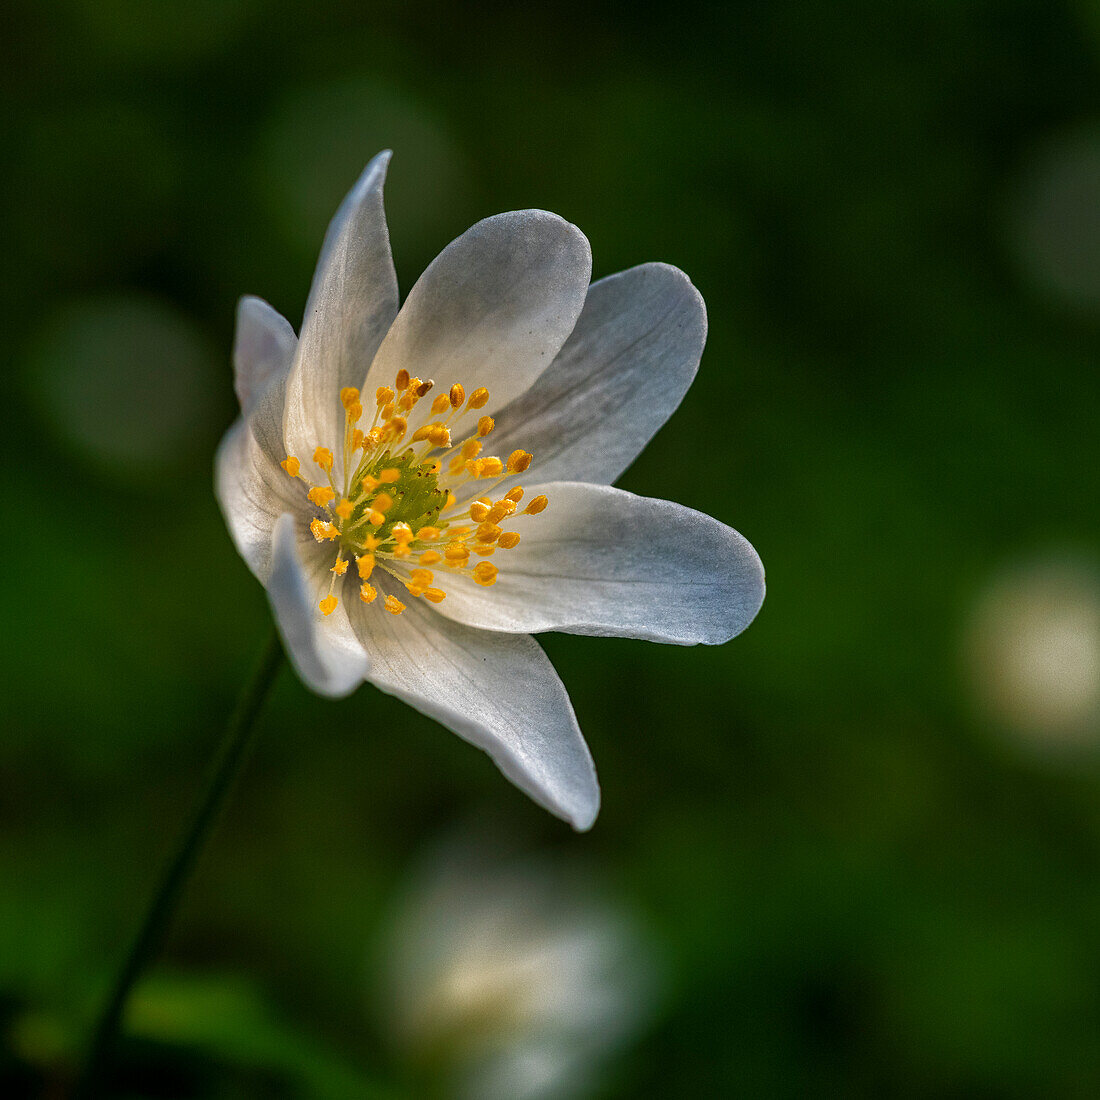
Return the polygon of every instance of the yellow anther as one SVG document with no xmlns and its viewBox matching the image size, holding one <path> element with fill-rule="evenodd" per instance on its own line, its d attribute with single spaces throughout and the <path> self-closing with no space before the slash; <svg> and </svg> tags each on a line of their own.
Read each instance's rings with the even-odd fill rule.
<svg viewBox="0 0 1100 1100">
<path fill-rule="evenodd" d="M 433 541 L 439 538 L 441 532 L 439 528 L 431 526 L 423 526 L 416 533 L 416 539 L 424 541 Z"/>
<path fill-rule="evenodd" d="M 397 440 L 404 436 L 407 428 L 407 422 L 404 417 L 394 416 L 384 424 L 381 432 L 381 436 L 384 441 Z"/>
<path fill-rule="evenodd" d="M 378 593 L 376 588 L 368 583 L 363 583 L 360 588 L 360 598 L 364 603 L 369 604 L 373 602 L 376 598 Z"/>
<path fill-rule="evenodd" d="M 505 495 L 505 499 L 517 504 L 522 500 L 524 493 L 523 487 L 517 486 L 510 490 Z"/>
<path fill-rule="evenodd" d="M 476 457 L 480 452 L 482 448 L 482 444 L 476 439 L 469 439 L 463 443 L 460 453 L 462 460 L 470 460 Z"/>
<path fill-rule="evenodd" d="M 515 505 L 508 501 L 506 506 L 499 502 L 489 509 L 487 514 L 484 518 L 486 522 L 493 523 L 499 523 L 514 511 Z"/>
<path fill-rule="evenodd" d="M 319 604 L 319 608 L 326 617 L 334 611 L 338 603 L 337 597 L 330 595 L 322 599 Z"/>
<path fill-rule="evenodd" d="M 330 571 L 339 576 L 343 576 L 346 572 L 348 567 L 348 560 L 339 557 L 333 566 L 332 566 Z"/>
<path fill-rule="evenodd" d="M 356 562 L 358 574 L 362 581 L 367 581 L 371 575 L 375 565 L 374 554 L 369 552 L 356 557 Z"/>
<path fill-rule="evenodd" d="M 381 427 L 374 427 L 367 432 L 365 439 L 365 444 L 372 448 L 376 447 L 380 444 L 382 437 Z"/>
<path fill-rule="evenodd" d="M 280 464 L 290 477 L 297 477 L 300 471 L 300 462 L 295 456 L 289 456 Z"/>
<path fill-rule="evenodd" d="M 330 472 L 333 465 L 333 454 L 329 449 L 319 445 L 315 450 L 313 457 L 313 462 L 326 471 Z"/>
<path fill-rule="evenodd" d="M 457 499 L 453 492 L 448 492 L 447 499 L 444 506 L 444 511 L 449 509 L 455 506 Z"/>
<path fill-rule="evenodd" d="M 494 523 L 487 522 L 479 525 L 477 529 L 476 536 L 477 540 L 484 543 L 489 543 L 494 542 L 500 537 L 502 530 L 498 525 Z"/>
<path fill-rule="evenodd" d="M 437 551 L 429 550 L 421 554 L 418 560 L 420 564 L 425 566 L 429 565 L 436 564 L 442 560 L 442 556 Z"/>
<path fill-rule="evenodd" d="M 528 469 L 531 463 L 533 456 L 528 452 L 521 449 L 517 449 L 511 453 L 507 461 L 507 470 L 511 473 L 521 473 Z"/>
<path fill-rule="evenodd" d="M 452 539 L 458 540 L 469 534 L 472 529 L 470 526 L 461 526 L 453 528 L 450 532 Z"/>
<path fill-rule="evenodd" d="M 490 510 L 488 506 L 479 500 L 471 504 L 470 509 L 470 517 L 476 522 L 480 523 L 486 520 Z"/>
<path fill-rule="evenodd" d="M 386 595 L 384 607 L 393 615 L 400 615 L 406 609 L 406 605 L 392 595 Z"/>
<path fill-rule="evenodd" d="M 389 401 L 381 410 L 382 419 L 387 421 L 392 417 L 393 417 L 396 411 L 396 406 L 393 401 Z"/>
<path fill-rule="evenodd" d="M 483 387 L 479 387 L 470 395 L 468 407 L 472 409 L 479 409 L 485 406 L 489 399 L 489 392 L 487 388 Z"/>
<path fill-rule="evenodd" d="M 376 403 L 380 408 L 392 401 L 395 395 L 393 390 L 387 387 L 379 387 L 376 391 Z"/>
<path fill-rule="evenodd" d="M 351 446 L 353 451 L 360 449 L 363 445 L 367 437 L 361 429 L 357 428 L 353 432 Z"/>
<path fill-rule="evenodd" d="M 448 472 L 453 475 L 459 474 L 465 466 L 465 459 L 460 455 L 452 459 L 448 464 Z"/>
<path fill-rule="evenodd" d="M 452 406 L 451 405 L 448 395 L 444 394 L 440 394 L 434 399 L 430 408 L 431 414 L 437 416 Z"/>
<path fill-rule="evenodd" d="M 428 439 L 433 429 L 436 425 L 432 422 L 421 427 L 414 432 L 411 438 L 411 442 L 416 442 L 423 441 Z"/>
<path fill-rule="evenodd" d="M 465 398 L 465 392 L 463 386 L 459 383 L 455 383 L 450 388 L 448 396 L 449 403 L 453 409 L 457 409 L 461 406 Z"/>
<path fill-rule="evenodd" d="M 388 511 L 393 505 L 393 498 L 388 494 L 383 492 L 378 494 L 372 502 L 372 508 L 377 511 L 384 512 Z"/>
<path fill-rule="evenodd" d="M 499 570 L 491 562 L 483 561 L 473 568 L 472 574 L 476 583 L 485 586 L 490 586 L 495 583 Z"/>
<path fill-rule="evenodd" d="M 360 391 L 354 387 L 345 387 L 340 390 L 339 398 L 341 403 L 345 409 L 349 409 L 353 404 L 359 401 L 360 395 Z"/>
<path fill-rule="evenodd" d="M 449 562 L 465 561 L 469 556 L 469 551 L 465 544 L 459 542 L 455 542 L 448 545 L 444 551 L 444 557 Z"/>
<path fill-rule="evenodd" d="M 424 380 L 419 382 L 415 389 L 416 394 L 418 398 L 424 397 L 434 386 L 434 381 L 429 379 L 430 380 Z"/>
<path fill-rule="evenodd" d="M 363 536 L 363 543 L 364 549 L 371 552 L 379 548 L 383 542 L 382 538 L 377 536 L 367 534 Z"/>
<path fill-rule="evenodd" d="M 499 477 L 504 471 L 504 466 L 502 462 L 499 458 L 490 456 L 479 460 L 479 477 Z"/>
<path fill-rule="evenodd" d="M 405 543 L 410 542 L 413 538 L 413 533 L 409 524 L 403 521 L 399 521 L 393 525 L 392 532 L 393 537 L 400 543 Z"/>
<path fill-rule="evenodd" d="M 491 556 L 496 552 L 497 548 L 496 544 L 489 543 L 491 544 L 476 546 L 473 552 L 482 557 L 487 557 Z"/>
<path fill-rule="evenodd" d="M 409 413 L 417 401 L 415 395 L 407 391 L 397 400 L 397 409 L 404 413 Z"/>
<path fill-rule="evenodd" d="M 451 446 L 451 437 L 449 429 L 446 425 L 440 424 L 435 426 L 429 437 L 429 441 L 436 447 L 447 448 Z"/>
<path fill-rule="evenodd" d="M 336 493 L 329 487 L 318 486 L 310 489 L 307 494 L 307 498 L 311 503 L 320 507 L 326 506 L 331 500 L 335 499 Z"/>
<path fill-rule="evenodd" d="M 477 421 L 478 437 L 486 437 L 495 427 L 495 422 L 493 418 L 489 416 L 483 416 Z"/>
<path fill-rule="evenodd" d="M 379 474 L 377 479 L 379 484 L 392 484 L 400 480 L 400 469 L 391 467 L 382 470 Z"/>
<path fill-rule="evenodd" d="M 395 381 L 395 386 L 397 391 L 403 391 L 409 386 L 410 378 L 408 371 L 402 367 L 397 373 Z"/>
<path fill-rule="evenodd" d="M 340 502 L 335 506 L 334 511 L 337 516 L 344 520 L 349 519 L 353 511 L 353 504 L 346 498 L 342 498 Z"/>
<path fill-rule="evenodd" d="M 424 598 L 434 603 L 439 603 L 445 598 L 446 594 L 444 590 L 437 588 L 429 588 L 420 593 Z"/>
<path fill-rule="evenodd" d="M 377 527 L 382 525 L 385 521 L 385 517 L 384 513 L 376 509 L 372 509 L 369 513 L 368 518 L 368 522 L 373 526 Z"/>
<path fill-rule="evenodd" d="M 360 402 L 356 401 L 347 407 L 346 412 L 347 418 L 350 423 L 355 423 L 363 416 L 363 408 Z"/>
<path fill-rule="evenodd" d="M 339 532 L 332 523 L 318 519 L 313 519 L 310 524 L 310 531 L 318 542 L 335 539 L 339 536 Z"/>
<path fill-rule="evenodd" d="M 410 574 L 411 581 L 414 586 L 423 588 L 431 585 L 434 578 L 432 573 L 429 569 L 418 568 L 412 570 Z"/>
<path fill-rule="evenodd" d="M 520 541 L 520 533 L 513 531 L 503 532 L 498 541 L 499 546 L 503 549 L 513 549 Z"/>
<path fill-rule="evenodd" d="M 540 494 L 532 499 L 524 510 L 524 514 L 539 514 L 547 507 L 548 499 L 545 495 Z"/>
</svg>

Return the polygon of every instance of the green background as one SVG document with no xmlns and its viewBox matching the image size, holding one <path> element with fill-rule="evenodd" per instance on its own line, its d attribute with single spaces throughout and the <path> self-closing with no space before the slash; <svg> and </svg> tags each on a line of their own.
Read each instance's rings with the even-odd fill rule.
<svg viewBox="0 0 1100 1100">
<path fill-rule="evenodd" d="M 1083 0 L 860 0 L 647 5 L 284 4 L 236 0 L 151 5 L 133 0 L 15 0 L 3 14 L 0 227 L 5 334 L 0 746 L 0 1093 L 57 1095 L 153 882 L 199 788 L 222 723 L 268 627 L 267 601 L 230 544 L 211 492 L 213 448 L 235 414 L 229 358 L 236 298 L 259 293 L 298 326 L 324 225 L 364 164 L 381 147 L 395 149 L 386 200 L 401 289 L 468 224 L 499 210 L 543 206 L 578 224 L 592 242 L 596 278 L 650 259 L 681 266 L 707 299 L 711 333 L 695 388 L 620 485 L 707 511 L 750 537 L 768 569 L 769 598 L 749 632 L 719 649 L 549 635 L 543 642 L 568 687 L 600 771 L 605 804 L 593 832 L 578 837 L 504 782 L 488 759 L 430 721 L 367 687 L 339 704 L 318 699 L 284 672 L 263 716 L 258 750 L 189 891 L 147 995 L 161 998 L 152 1024 L 124 1047 L 119 1093 L 136 1096 L 302 1096 L 411 1095 L 401 1055 L 384 1041 L 371 962 L 388 908 L 431 846 L 467 827 L 580 871 L 642 928 L 661 979 L 645 1025 L 605 1068 L 599 1096 L 819 1095 L 1094 1096 L 1100 1088 L 1100 779 L 1092 723 L 1069 750 L 1050 752 L 1005 731 L 980 707 L 964 670 L 966 626 L 991 579 L 1020 562 L 1072 559 L 1091 570 L 1100 551 L 1100 8 Z"/>
</svg>

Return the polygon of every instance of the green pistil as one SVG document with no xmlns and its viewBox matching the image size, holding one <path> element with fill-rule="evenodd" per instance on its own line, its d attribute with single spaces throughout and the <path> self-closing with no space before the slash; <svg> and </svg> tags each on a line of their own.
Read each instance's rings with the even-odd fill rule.
<svg viewBox="0 0 1100 1100">
<path fill-rule="evenodd" d="M 394 482 L 382 485 L 356 506 L 347 522 L 341 526 L 350 533 L 340 541 L 351 553 L 360 550 L 365 535 L 370 534 L 385 541 L 391 538 L 394 525 L 400 522 L 406 523 L 414 532 L 425 526 L 443 526 L 439 517 L 446 504 L 448 493 L 438 487 L 438 477 L 430 463 L 419 460 L 411 451 L 407 450 L 395 458 L 387 451 L 371 462 L 351 488 L 351 500 L 362 493 L 361 480 L 368 475 L 377 478 L 383 469 L 397 469 L 400 477 Z M 385 522 L 375 529 L 366 520 L 376 497 L 383 493 L 392 498 L 393 504 L 385 513 Z"/>
</svg>

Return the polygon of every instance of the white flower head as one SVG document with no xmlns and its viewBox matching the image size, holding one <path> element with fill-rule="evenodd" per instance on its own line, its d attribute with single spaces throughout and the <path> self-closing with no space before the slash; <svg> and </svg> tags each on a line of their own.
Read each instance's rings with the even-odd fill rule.
<svg viewBox="0 0 1100 1100">
<path fill-rule="evenodd" d="M 370 978 L 389 1037 L 407 1059 L 447 1082 L 447 1094 L 470 1100 L 540 1100 L 590 1094 L 609 1058 L 635 1036 L 652 1012 L 660 988 L 660 969 L 649 942 L 627 913 L 566 868 L 540 860 L 502 859 L 492 851 L 451 843 L 425 866 L 388 920 L 379 944 L 379 974 Z"/>
<path fill-rule="evenodd" d="M 706 333 L 705 304 L 685 275 L 667 264 L 645 264 L 591 284 L 589 243 L 576 227 L 544 210 L 509 212 L 482 220 L 449 245 L 429 266 L 400 307 L 382 200 L 388 151 L 370 162 L 328 229 L 299 334 L 264 301 L 247 297 L 240 302 L 233 364 L 242 414 L 223 439 L 216 461 L 216 491 L 232 537 L 251 570 L 265 586 L 291 662 L 307 685 L 325 696 L 345 696 L 365 680 L 402 699 L 489 753 L 503 773 L 540 804 L 582 830 L 591 826 L 600 805 L 595 772 L 564 687 L 532 634 L 552 630 L 688 644 L 724 642 L 748 626 L 764 599 L 763 569 L 754 549 L 739 533 L 698 512 L 610 487 L 680 402 L 696 372 Z"/>
</svg>

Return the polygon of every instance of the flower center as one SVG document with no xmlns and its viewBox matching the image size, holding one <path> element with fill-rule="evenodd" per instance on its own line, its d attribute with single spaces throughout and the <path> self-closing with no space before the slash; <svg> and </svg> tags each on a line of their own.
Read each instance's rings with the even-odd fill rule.
<svg viewBox="0 0 1100 1100">
<path fill-rule="evenodd" d="M 334 476 L 334 452 L 320 444 L 311 457 L 327 477 L 327 484 L 314 484 L 302 475 L 300 459 L 289 455 L 281 464 L 288 475 L 308 485 L 307 500 L 319 510 L 308 526 L 318 543 L 334 542 L 336 553 L 328 594 L 319 602 L 325 616 L 337 607 L 336 585 L 354 560 L 361 601 L 373 604 L 379 592 L 370 582 L 376 568 L 397 579 L 412 596 L 438 603 L 447 595 L 437 584 L 433 568 L 467 575 L 482 586 L 494 585 L 499 569 L 486 558 L 519 544 L 520 532 L 503 530 L 504 523 L 545 510 L 547 498 L 539 494 L 520 511 L 524 490 L 517 485 L 494 502 L 492 489 L 530 466 L 532 454 L 518 449 L 506 459 L 482 455 L 483 440 L 495 426 L 490 416 L 467 420 L 466 438 L 452 443 L 452 430 L 489 401 L 488 389 L 478 388 L 468 396 L 460 383 L 434 398 L 427 414 L 416 408 L 435 385 L 400 370 L 392 387 L 380 387 L 375 394 L 376 411 L 369 430 L 358 427 L 364 414 L 359 391 L 349 386 L 339 393 L 345 416 L 341 485 Z M 392 614 L 400 614 L 407 606 L 391 594 L 382 603 Z"/>
</svg>

